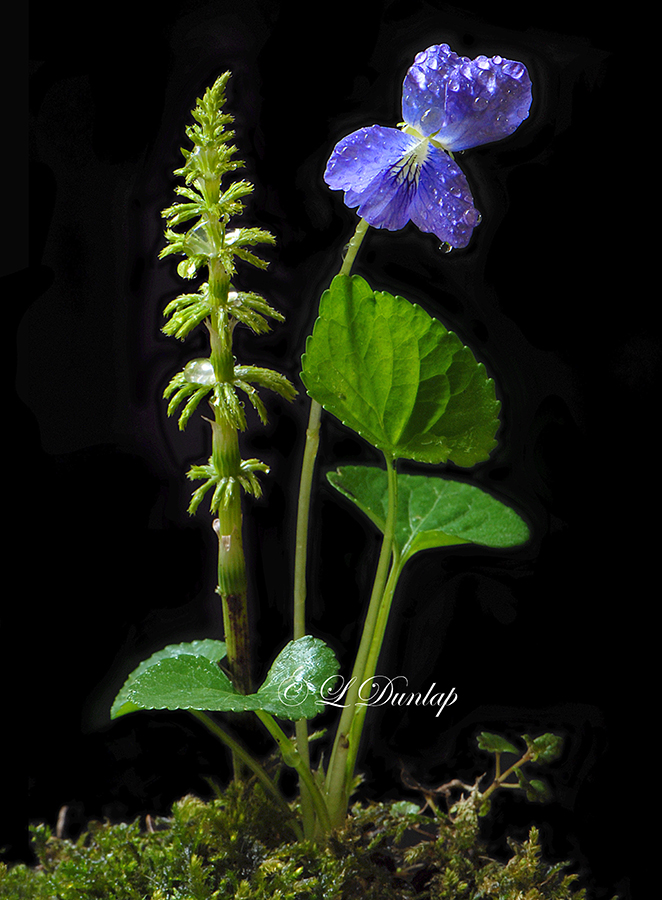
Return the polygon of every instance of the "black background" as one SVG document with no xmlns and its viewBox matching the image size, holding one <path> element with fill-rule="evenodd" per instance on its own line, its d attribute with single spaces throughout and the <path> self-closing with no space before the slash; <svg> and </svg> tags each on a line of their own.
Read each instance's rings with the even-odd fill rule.
<svg viewBox="0 0 662 900">
<path fill-rule="evenodd" d="M 360 126 L 398 123 L 401 82 L 417 51 L 444 41 L 461 55 L 498 54 L 526 62 L 535 88 L 531 117 L 509 140 L 460 156 L 484 219 L 467 250 L 442 254 L 434 237 L 409 226 L 399 233 L 370 231 L 354 268 L 377 288 L 405 294 L 458 333 L 493 374 L 503 406 L 500 445 L 489 461 L 469 473 L 448 467 L 513 503 L 531 525 L 534 538 L 525 548 L 500 553 L 467 549 L 425 553 L 410 563 L 398 593 L 379 671 L 406 675 L 413 689 L 456 687 L 459 700 L 436 719 L 433 709 L 371 711 L 362 760 L 368 797 L 415 797 L 400 786 L 400 763 L 424 784 L 477 776 L 487 764 L 473 740 L 481 729 L 516 735 L 554 729 L 567 738 L 564 757 L 547 771 L 556 799 L 542 808 L 505 796 L 485 829 L 496 851 L 505 851 L 504 829 L 521 838 L 531 821 L 540 822 L 550 859 L 571 857 L 594 897 L 628 896 L 630 854 L 623 794 L 637 692 L 634 639 L 644 600 L 642 571 L 651 558 L 636 525 L 645 501 L 650 419 L 659 358 L 650 305 L 626 277 L 622 253 L 633 235 L 623 231 L 623 180 L 614 188 L 613 140 L 621 90 L 615 55 L 620 23 L 584 17 L 574 5 L 462 7 L 438 2 L 339 3 L 302 16 L 300 4 L 192 2 L 115 4 L 84 20 L 45 3 L 32 4 L 31 269 L 6 274 L 5 287 L 27 283 L 18 329 L 16 482 L 23 502 L 14 520 L 21 539 L 26 658 L 28 812 L 11 818 L 6 856 L 27 859 L 26 820 L 54 822 L 65 803 L 72 835 L 91 816 L 125 820 L 147 812 L 166 814 L 172 802 L 187 791 L 209 796 L 205 776 L 227 779 L 226 755 L 184 714 L 140 714 L 109 724 L 108 707 L 130 668 L 166 643 L 223 635 L 214 585 L 214 538 L 205 509 L 189 519 L 187 467 L 208 455 L 206 426 L 196 418 L 183 435 L 166 415 L 160 392 L 185 360 L 204 353 L 204 332 L 181 344 L 160 334 L 164 303 L 183 290 L 172 260 L 156 260 L 163 243 L 160 211 L 170 203 L 190 108 L 217 75 L 231 69 L 228 108 L 235 117 L 238 149 L 256 189 L 244 219 L 276 234 L 269 272 L 242 269 L 240 286 L 262 292 L 288 319 L 266 337 L 239 336 L 238 357 L 282 370 L 299 386 L 298 364 L 320 294 L 336 272 L 357 218 L 321 180 L 334 142 Z M 290 636 L 293 521 L 307 404 L 302 394 L 291 406 L 269 397 L 270 427 L 252 423 L 243 446 L 272 465 L 263 500 L 248 505 L 246 533 L 255 599 L 256 638 L 262 674 Z M 348 671 L 378 545 L 376 535 L 326 487 L 320 473 L 312 544 L 311 629 L 331 643 Z M 380 462 L 370 449 L 328 417 L 324 420 L 320 472 L 344 462 Z"/>
</svg>

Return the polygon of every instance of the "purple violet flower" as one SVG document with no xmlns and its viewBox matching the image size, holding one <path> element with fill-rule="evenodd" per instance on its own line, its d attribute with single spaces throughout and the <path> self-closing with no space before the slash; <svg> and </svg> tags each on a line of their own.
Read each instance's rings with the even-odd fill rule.
<svg viewBox="0 0 662 900">
<path fill-rule="evenodd" d="M 324 177 L 330 188 L 345 191 L 345 203 L 350 207 L 358 207 L 358 215 L 375 227 L 398 231 L 411 219 L 423 232 L 432 232 L 442 241 L 456 248 L 466 247 L 480 218 L 466 178 L 450 154 L 507 137 L 527 118 L 532 100 L 531 82 L 524 64 L 497 56 L 490 58 L 479 56 L 474 60 L 459 56 L 445 44 L 433 46 L 417 55 L 404 80 L 402 108 L 404 122 L 397 129 L 375 125 L 359 129 L 340 141 L 329 158 Z"/>
</svg>

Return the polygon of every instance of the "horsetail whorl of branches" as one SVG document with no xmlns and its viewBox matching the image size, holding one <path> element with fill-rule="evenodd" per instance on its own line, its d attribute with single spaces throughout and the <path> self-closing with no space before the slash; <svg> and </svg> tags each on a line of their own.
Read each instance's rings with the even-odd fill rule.
<svg viewBox="0 0 662 900">
<path fill-rule="evenodd" d="M 207 397 L 211 410 L 212 452 L 206 465 L 192 465 L 187 477 L 203 482 L 193 493 L 188 511 L 193 515 L 204 497 L 211 491 L 210 510 L 215 515 L 214 528 L 219 538 L 219 579 L 217 591 L 223 599 L 226 641 L 238 646 L 227 654 L 230 665 L 243 688 L 248 690 L 250 666 L 247 639 L 248 628 L 245 613 L 246 574 L 241 533 L 241 489 L 255 497 L 262 493 L 257 473 L 268 473 L 268 467 L 258 459 L 241 459 L 237 433 L 247 427 L 242 395 L 247 398 L 264 424 L 268 414 L 257 389 L 266 388 L 291 401 L 297 392 L 284 376 L 263 367 L 238 364 L 233 352 L 233 331 L 240 322 L 259 335 L 269 330 L 268 318 L 281 322 L 285 318 L 256 293 L 237 290 L 234 285 L 237 260 L 264 269 L 269 264 L 254 252 L 255 245 L 276 243 L 272 235 L 261 228 L 231 227 L 229 222 L 244 211 L 244 199 L 254 190 L 247 180 L 230 180 L 226 177 L 243 165 L 234 155 L 232 117 L 222 111 L 230 72 L 224 74 L 207 90 L 192 112 L 195 122 L 185 130 L 193 149 L 181 149 L 186 163 L 174 172 L 186 183 L 174 189 L 181 199 L 165 210 L 167 244 L 159 258 L 174 254 L 183 256 L 176 269 L 182 278 L 193 279 L 206 269 L 207 278 L 194 292 L 181 294 L 166 305 L 164 333 L 184 340 L 194 329 L 204 323 L 209 334 L 210 356 L 189 361 L 167 386 L 168 416 L 179 411 L 179 428 L 183 430 L 202 399 Z M 187 230 L 175 230 L 186 222 Z"/>
</svg>

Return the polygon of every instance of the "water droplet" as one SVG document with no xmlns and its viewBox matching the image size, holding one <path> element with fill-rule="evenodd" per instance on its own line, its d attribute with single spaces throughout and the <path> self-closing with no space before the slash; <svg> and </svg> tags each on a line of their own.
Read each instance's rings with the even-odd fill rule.
<svg viewBox="0 0 662 900">
<path fill-rule="evenodd" d="M 517 79 L 521 78 L 525 70 L 524 64 L 514 61 L 507 61 L 501 70 L 506 74 Z"/>
<path fill-rule="evenodd" d="M 439 251 L 445 254 L 447 254 L 451 252 L 453 248 L 452 247 L 450 243 L 446 242 L 442 242 L 439 246 Z"/>
<path fill-rule="evenodd" d="M 423 128 L 425 132 L 429 133 L 438 129 L 442 123 L 442 115 L 440 110 L 436 108 L 430 108 L 425 111 L 421 117 L 420 124 Z"/>
<path fill-rule="evenodd" d="M 475 227 L 479 223 L 480 219 L 480 213 L 472 207 L 471 207 L 462 214 L 461 219 L 463 222 L 471 227 Z"/>
<path fill-rule="evenodd" d="M 215 382 L 215 377 L 213 367 L 210 359 L 204 358 L 200 358 L 189 361 L 184 368 L 183 372 L 184 376 L 189 383 L 193 383 L 205 385 L 213 385 Z"/>
<path fill-rule="evenodd" d="M 179 262 L 177 266 L 177 271 L 181 278 L 191 279 L 196 276 L 197 266 L 194 260 L 189 260 L 188 258 Z"/>
</svg>

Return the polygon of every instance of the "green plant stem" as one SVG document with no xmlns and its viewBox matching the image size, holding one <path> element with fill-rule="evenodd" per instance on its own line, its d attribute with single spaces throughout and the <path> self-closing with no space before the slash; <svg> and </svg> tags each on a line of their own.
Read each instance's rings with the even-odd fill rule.
<svg viewBox="0 0 662 900">
<path fill-rule="evenodd" d="M 331 831 L 331 824 L 326 801 L 324 796 L 315 782 L 309 767 L 299 753 L 295 744 L 282 730 L 273 717 L 269 713 L 257 710 L 256 715 L 267 729 L 278 745 L 284 762 L 295 769 L 308 792 L 314 806 L 315 812 L 325 832 Z"/>
<path fill-rule="evenodd" d="M 275 799 L 287 819 L 288 823 L 293 830 L 297 839 L 302 840 L 304 835 L 292 811 L 283 797 L 260 763 L 237 742 L 230 734 L 205 712 L 192 709 L 188 711 L 204 725 L 217 738 L 230 748 L 234 758 L 238 759 L 254 773 L 267 792 Z"/>
<path fill-rule="evenodd" d="M 360 219 L 355 231 L 346 249 L 342 265 L 339 274 L 346 275 L 350 274 L 355 258 L 361 245 L 363 239 L 369 227 L 369 223 L 365 219 Z"/>
<path fill-rule="evenodd" d="M 218 579 L 216 590 L 221 600 L 227 656 L 227 665 L 233 685 L 239 692 L 247 694 L 252 692 L 251 656 L 247 598 L 247 580 L 242 528 L 241 492 L 237 477 L 240 473 L 241 461 L 237 424 L 229 420 L 221 402 L 211 402 L 215 420 L 211 421 L 212 435 L 212 461 L 216 475 L 229 485 L 218 507 L 213 527 L 218 539 L 217 575 Z M 217 391 L 234 378 L 233 332 L 235 324 L 230 317 L 227 308 L 230 281 L 227 273 L 218 260 L 209 260 L 209 291 L 211 315 L 207 322 L 210 341 L 210 360 L 213 367 Z M 241 758 L 233 748 L 232 755 L 234 777 L 238 780 L 242 779 L 246 771 Z M 223 236 L 210 229 L 208 233 L 216 245 L 222 244 Z"/>
<path fill-rule="evenodd" d="M 226 507 L 219 509 L 213 525 L 218 537 L 218 584 L 217 591 L 221 597 L 228 667 L 234 687 L 243 694 L 252 693 L 250 638 L 247 605 L 247 593 L 245 564 L 241 528 L 241 511 L 239 491 L 235 490 Z"/>
<path fill-rule="evenodd" d="M 501 787 L 510 787 L 519 788 L 520 784 L 505 783 L 507 778 L 523 765 L 532 759 L 532 753 L 528 749 L 525 754 L 500 775 L 499 770 L 500 755 L 497 755 L 496 777 L 490 786 L 481 795 L 480 799 L 483 801 L 489 797 L 494 791 Z"/>
<path fill-rule="evenodd" d="M 315 400 L 311 401 L 301 473 L 297 517 L 293 603 L 294 623 L 294 638 L 298 639 L 306 634 L 305 612 L 307 555 L 311 493 L 315 464 L 319 443 L 319 434 L 322 408 Z M 369 226 L 365 220 L 360 219 L 354 234 L 348 245 L 339 274 L 349 275 L 360 246 Z"/>
<path fill-rule="evenodd" d="M 214 529 L 218 537 L 218 581 L 217 592 L 221 597 L 228 665 L 235 688 L 245 694 L 252 692 L 250 637 L 247 604 L 247 577 L 242 532 L 242 519 L 240 485 L 237 479 L 241 465 L 237 425 L 229 420 L 220 403 L 212 403 L 214 418 L 212 424 L 212 461 L 217 474 L 228 483 L 229 487 L 218 509 Z M 226 309 L 229 286 L 229 279 L 220 265 L 210 264 L 209 294 L 211 299 L 212 315 L 207 324 L 210 337 L 211 360 L 217 385 L 223 385 L 234 378 L 234 358 L 232 350 L 232 339 L 234 324 Z"/>
<path fill-rule="evenodd" d="M 301 812 L 304 831 L 306 838 L 313 839 L 315 832 L 315 813 L 314 804 L 307 787 L 301 778 L 299 786 L 300 792 Z M 310 757 L 307 721 L 306 719 L 300 719 L 295 722 L 295 738 L 298 751 L 307 770 L 311 772 L 310 765 Z"/>
<path fill-rule="evenodd" d="M 294 613 L 293 636 L 295 640 L 306 635 L 305 610 L 306 586 L 306 571 L 309 513 L 313 474 L 319 443 L 319 432 L 321 416 L 321 405 L 311 400 L 308 426 L 302 467 L 298 505 L 295 557 L 294 592 Z M 312 838 L 315 830 L 314 804 L 305 783 L 300 778 L 300 791 L 302 818 L 306 837 Z M 302 719 L 295 722 L 295 730 L 297 749 L 307 768 L 310 772 L 310 758 L 307 720 Z"/>
<path fill-rule="evenodd" d="M 379 559 L 368 609 L 348 691 L 344 697 L 345 704 L 338 728 L 327 773 L 325 788 L 333 827 L 339 827 L 345 818 L 363 724 L 367 708 L 365 704 L 357 703 L 361 686 L 375 675 L 377 661 L 383 640 L 388 615 L 397 577 L 398 562 L 395 549 L 394 538 L 397 510 L 397 476 L 394 463 L 387 458 L 388 509 Z"/>
<path fill-rule="evenodd" d="M 313 477 L 318 449 L 322 407 L 315 400 L 311 401 L 301 473 L 297 515 L 294 573 L 293 604 L 293 638 L 297 639 L 306 635 L 306 618 L 305 614 L 307 557 L 310 508 Z M 347 247 L 339 274 L 349 275 L 354 261 L 369 226 L 365 220 L 361 219 Z M 314 829 L 313 804 L 304 783 L 300 782 L 300 790 L 303 822 L 306 835 L 312 835 Z M 305 719 L 297 722 L 295 726 L 297 749 L 310 772 L 310 761 L 307 723 Z"/>
<path fill-rule="evenodd" d="M 383 593 L 367 660 L 363 674 L 363 683 L 373 680 L 377 670 L 377 664 L 384 638 L 392 602 L 399 575 L 399 568 L 394 560 Z M 346 796 L 345 805 L 349 798 L 348 794 L 352 785 L 363 726 L 367 712 L 367 705 L 360 705 L 356 707 L 349 731 L 349 746 L 346 763 Z"/>
<path fill-rule="evenodd" d="M 305 605 L 306 597 L 306 573 L 310 506 L 314 468 L 319 445 L 322 406 L 312 399 L 310 406 L 308 426 L 306 432 L 306 440 L 300 479 L 300 486 L 297 515 L 294 582 L 293 635 L 294 639 L 298 639 L 306 635 Z"/>
</svg>

